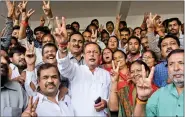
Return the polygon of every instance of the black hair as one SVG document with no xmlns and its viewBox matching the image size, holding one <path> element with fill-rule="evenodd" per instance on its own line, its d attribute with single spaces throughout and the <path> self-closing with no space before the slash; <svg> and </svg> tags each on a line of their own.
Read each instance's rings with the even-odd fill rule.
<svg viewBox="0 0 185 117">
<path fill-rule="evenodd" d="M 127 55 L 121 50 L 116 50 L 113 54 L 117 53 L 115 52 L 121 52 L 124 56 L 126 61 L 127 57 Z"/>
<path fill-rule="evenodd" d="M 168 19 L 167 27 L 168 25 L 169 27 L 169 23 L 173 21 L 176 21 L 179 26 L 182 24 L 180 20 L 177 18 L 172 18 Z"/>
<path fill-rule="evenodd" d="M 57 66 L 53 64 L 49 63 L 45 63 L 41 65 L 40 65 L 37 71 L 37 75 L 38 79 L 40 79 L 41 71 L 44 70 L 48 69 L 53 67 L 54 68 L 57 70 L 58 76 L 60 80 L 60 74 Z"/>
<path fill-rule="evenodd" d="M 106 28 L 108 24 L 112 24 L 114 28 L 114 23 L 112 21 L 108 21 L 106 24 Z"/>
<path fill-rule="evenodd" d="M 171 56 L 171 55 L 179 53 L 184 53 L 184 49 L 177 49 L 173 50 L 168 54 L 166 58 L 168 64 L 168 60 Z"/>
<path fill-rule="evenodd" d="M 8 57 L 13 57 L 13 54 L 18 53 L 25 54 L 26 50 L 26 48 L 22 46 L 16 46 L 12 48 L 11 48 L 8 54 L 10 56 Z"/>
<path fill-rule="evenodd" d="M 146 63 L 141 60 L 135 60 L 137 61 L 133 61 L 130 65 L 129 72 L 131 70 L 131 66 L 135 63 L 137 63 L 141 65 L 145 65 L 144 66 L 146 73 L 148 70 L 148 73 L 150 73 L 150 69 L 147 65 Z"/>
<path fill-rule="evenodd" d="M 105 62 L 103 58 L 103 52 L 107 49 L 111 51 L 112 55 L 112 60 L 113 58 L 113 53 L 111 49 L 109 48 L 104 48 L 102 52 L 102 64 L 105 64 Z"/>
<path fill-rule="evenodd" d="M 100 53 L 101 55 L 101 49 L 99 45 L 97 43 L 93 42 L 87 42 L 84 46 L 84 51 L 83 51 L 85 54 L 85 49 L 88 45 L 92 45 L 92 44 L 97 46 Z"/>
<path fill-rule="evenodd" d="M 120 21 L 120 25 L 121 24 L 127 27 L 127 25 L 126 21 Z"/>
<path fill-rule="evenodd" d="M 167 38 L 171 38 L 175 40 L 177 42 L 178 46 L 180 46 L 180 42 L 177 36 L 171 35 L 173 34 L 169 34 L 164 37 L 165 38 L 159 39 L 158 46 L 160 49 L 161 51 L 161 45 L 162 41 L 166 39 Z"/>
<path fill-rule="evenodd" d="M 69 43 L 70 41 L 72 36 L 76 34 L 81 36 L 83 40 L 83 43 L 85 39 L 84 39 L 83 35 L 79 32 L 75 32 L 71 34 L 69 39 Z"/>
<path fill-rule="evenodd" d="M 55 39 L 53 35 L 51 34 L 44 34 L 42 37 L 42 41 L 43 39 L 43 38 L 49 36 L 53 41 L 55 44 Z"/>
<path fill-rule="evenodd" d="M 129 37 L 129 38 L 127 42 L 128 44 L 131 39 L 136 39 L 138 41 L 139 45 L 141 45 L 141 41 L 138 37 L 134 36 L 133 36 Z"/>
<path fill-rule="evenodd" d="M 42 47 L 42 57 L 44 54 L 44 49 L 47 47 L 54 47 L 57 53 L 58 48 L 57 47 L 54 43 L 48 43 L 46 44 Z"/>
<path fill-rule="evenodd" d="M 91 32 L 92 31 L 88 29 L 90 28 L 88 27 L 93 26 L 97 29 L 99 28 L 94 24 L 92 23 L 88 25 L 85 31 L 87 30 Z"/>
<path fill-rule="evenodd" d="M 158 60 L 158 59 L 154 51 L 150 50 L 145 51 L 142 55 L 142 59 L 144 54 L 144 53 L 149 52 L 150 52 L 156 63 Z"/>
<path fill-rule="evenodd" d="M 15 25 L 13 28 L 13 30 L 19 30 L 20 28 L 20 26 L 19 25 Z"/>
<path fill-rule="evenodd" d="M 93 23 L 95 21 L 99 23 L 100 22 L 96 19 L 94 19 L 90 22 Z"/>
<path fill-rule="evenodd" d="M 112 39 L 112 37 L 116 38 L 117 42 L 117 47 L 119 47 L 119 38 L 118 40 L 117 36 L 110 36 L 108 40 L 108 44 L 111 37 Z"/>
<path fill-rule="evenodd" d="M 88 32 L 92 34 L 92 32 L 88 30 L 84 30 L 86 31 L 82 32 L 82 36 L 85 32 Z"/>
<path fill-rule="evenodd" d="M 129 33 L 130 36 L 130 32 L 129 28 L 122 28 L 124 29 L 120 29 L 120 33 L 124 31 Z"/>
<path fill-rule="evenodd" d="M 80 24 L 76 21 L 75 21 L 71 23 L 72 28 L 73 26 L 73 24 L 77 24 L 80 29 Z"/>
<path fill-rule="evenodd" d="M 140 27 L 136 27 L 136 28 L 135 27 L 133 31 L 134 33 L 136 29 L 139 29 L 141 30 L 140 33 L 142 30 L 142 28 Z"/>
<path fill-rule="evenodd" d="M 34 35 L 36 35 L 36 32 L 39 31 L 43 32 L 45 34 L 50 34 L 50 31 L 48 27 L 46 26 L 39 26 L 35 28 L 34 31 Z"/>
<path fill-rule="evenodd" d="M 74 34 L 75 31 L 76 32 L 75 28 L 73 27 L 67 27 L 66 25 L 66 30 L 72 30 Z"/>
</svg>

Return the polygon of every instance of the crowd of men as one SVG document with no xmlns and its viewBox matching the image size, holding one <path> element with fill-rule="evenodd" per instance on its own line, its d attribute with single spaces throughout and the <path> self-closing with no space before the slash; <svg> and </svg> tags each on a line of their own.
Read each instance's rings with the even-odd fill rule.
<svg viewBox="0 0 185 117">
<path fill-rule="evenodd" d="M 43 4 L 42 8 L 45 15 L 40 17 L 40 25 L 37 27 L 29 27 L 29 20 L 35 11 L 27 8 L 28 1 L 21 1 L 17 4 L 9 0 L 5 0 L 8 11 L 6 21 L 6 25 L 0 33 L 1 43 L 1 116 L 25 116 L 29 117 L 38 116 L 106 116 L 112 117 L 122 116 L 184 116 L 184 106 L 183 102 L 184 96 L 184 42 L 184 26 L 178 18 L 170 18 L 162 21 L 160 15 L 149 13 L 144 14 L 143 22 L 133 29 L 127 26 L 126 21 L 121 21 L 121 15 L 116 16 L 116 22 L 108 21 L 105 28 L 99 23 L 98 19 L 93 19 L 84 31 L 80 33 L 80 24 L 76 21 L 70 24 L 66 24 L 67 19 L 58 17 L 53 15 L 50 1 L 47 2 L 43 0 Z"/>
</svg>

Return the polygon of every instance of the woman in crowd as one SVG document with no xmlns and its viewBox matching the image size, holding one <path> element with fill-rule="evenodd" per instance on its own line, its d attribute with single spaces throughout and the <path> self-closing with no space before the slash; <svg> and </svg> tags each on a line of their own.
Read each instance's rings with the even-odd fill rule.
<svg viewBox="0 0 185 117">
<path fill-rule="evenodd" d="M 114 52 L 117 50 L 118 50 L 119 41 L 117 37 L 115 36 L 111 36 L 108 41 L 108 43 L 107 47 L 111 49 L 113 53 Z"/>
<path fill-rule="evenodd" d="M 148 50 L 144 52 L 142 56 L 142 61 L 145 62 L 150 69 L 156 65 L 157 63 L 157 57 L 153 51 L 149 50 Z"/>
<path fill-rule="evenodd" d="M 122 87 L 122 88 L 118 90 L 119 102 L 120 106 L 119 104 L 119 117 L 122 116 L 122 117 L 125 116 L 131 116 L 133 112 L 134 106 L 135 108 L 136 94 L 137 94 L 136 91 L 136 82 L 138 82 L 141 77 L 142 79 L 142 64 L 144 67 L 146 72 L 146 76 L 148 76 L 150 72 L 150 68 L 147 65 L 147 64 L 140 60 L 135 60 L 137 61 L 132 62 L 130 67 L 129 69 L 130 77 L 128 77 L 127 83 L 128 84 L 124 86 L 126 87 Z M 159 88 L 157 87 L 153 84 L 152 83 L 153 92 L 154 92 Z"/>
<path fill-rule="evenodd" d="M 102 63 L 101 68 L 102 68 L 110 72 L 112 68 L 112 64 L 113 54 L 111 50 L 112 49 L 106 48 L 102 51 Z"/>
</svg>

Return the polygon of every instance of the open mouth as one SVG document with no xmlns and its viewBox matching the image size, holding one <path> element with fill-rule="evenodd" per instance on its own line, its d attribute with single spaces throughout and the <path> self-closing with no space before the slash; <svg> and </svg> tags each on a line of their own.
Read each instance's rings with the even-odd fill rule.
<svg viewBox="0 0 185 117">
<path fill-rule="evenodd" d="M 92 62 L 94 62 L 96 60 L 94 59 L 88 59 Z"/>
<path fill-rule="evenodd" d="M 109 59 L 111 57 L 106 57 L 104 58 Z"/>
<path fill-rule="evenodd" d="M 183 74 L 176 74 L 172 76 L 176 77 L 174 78 L 181 78 Z"/>
</svg>

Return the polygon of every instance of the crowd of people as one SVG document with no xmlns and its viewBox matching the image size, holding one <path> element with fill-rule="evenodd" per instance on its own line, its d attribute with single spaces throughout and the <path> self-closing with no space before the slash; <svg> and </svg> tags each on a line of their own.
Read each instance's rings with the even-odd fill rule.
<svg viewBox="0 0 185 117">
<path fill-rule="evenodd" d="M 133 29 L 127 26 L 126 21 L 121 21 L 121 14 L 116 16 L 116 22 L 108 21 L 105 28 L 99 24 L 98 19 L 93 19 L 84 31 L 80 33 L 80 24 L 76 21 L 67 25 L 65 17 L 60 18 L 53 15 L 50 1 L 43 0 L 43 4 L 42 8 L 45 15 L 40 17 L 40 25 L 37 27 L 29 27 L 29 20 L 35 11 L 27 8 L 28 1 L 20 1 L 17 5 L 9 0 L 6 0 L 6 5 L 8 10 L 5 28 L 0 32 L 1 43 L 1 116 L 25 116 L 29 117 L 38 116 L 103 116 L 107 117 L 140 116 L 184 116 L 184 106 L 183 102 L 184 96 L 184 45 L 184 26 L 178 18 L 170 18 L 162 21 L 159 14 L 145 13 L 142 24 L 137 24 L 140 26 Z"/>
</svg>

